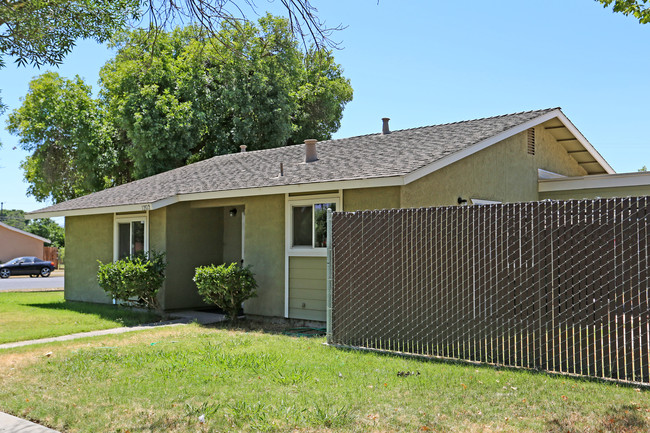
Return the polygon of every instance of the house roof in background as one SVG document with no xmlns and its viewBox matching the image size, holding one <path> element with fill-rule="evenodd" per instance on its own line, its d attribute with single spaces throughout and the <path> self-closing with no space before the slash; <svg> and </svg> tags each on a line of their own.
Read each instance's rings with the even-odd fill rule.
<svg viewBox="0 0 650 433">
<path fill-rule="evenodd" d="M 286 192 L 302 187 L 301 191 L 312 191 L 338 188 L 405 184 L 535 125 L 557 118 L 568 127 L 572 125 L 557 107 L 452 123 L 393 131 L 385 136 L 380 133 L 318 142 L 317 147 L 318 161 L 304 164 L 305 144 L 218 156 L 126 184 L 111 188 L 28 213 L 27 216 L 33 218 L 155 209 L 180 201 Z M 598 163 L 599 172 L 614 172 L 582 135 L 580 141 Z M 283 176 L 279 176 L 281 164 L 283 168 Z"/>
<path fill-rule="evenodd" d="M 45 243 L 51 243 L 51 241 L 50 240 L 39 236 L 19 229 L 1 222 L 0 223 L 0 227 L 10 230 L 35 239 L 42 241 Z"/>
</svg>

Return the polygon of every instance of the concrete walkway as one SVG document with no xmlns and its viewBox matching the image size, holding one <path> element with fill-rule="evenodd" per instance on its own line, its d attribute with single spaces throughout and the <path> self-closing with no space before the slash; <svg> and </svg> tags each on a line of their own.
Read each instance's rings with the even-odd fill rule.
<svg viewBox="0 0 650 433">
<path fill-rule="evenodd" d="M 82 338 L 116 334 L 157 328 L 162 327 L 176 326 L 195 322 L 204 325 L 221 322 L 225 320 L 225 316 L 221 314 L 187 310 L 172 313 L 168 316 L 175 320 L 129 327 L 124 327 L 78 333 L 55 337 L 39 339 L 0 344 L 0 350 L 37 344 L 61 341 L 67 341 Z"/>
<path fill-rule="evenodd" d="M 26 420 L 21 419 L 2 412 L 0 412 L 0 433 L 59 433 L 59 432 L 31 422 Z"/>
<path fill-rule="evenodd" d="M 151 329 L 162 327 L 176 326 L 195 322 L 204 325 L 221 322 L 225 320 L 225 315 L 219 314 L 196 311 L 181 311 L 170 314 L 170 318 L 175 319 L 170 321 L 131 327 L 125 327 L 95 331 L 79 333 L 56 337 L 25 341 L 4 344 L 0 344 L 0 349 L 5 349 L 30 345 L 59 341 L 65 341 L 88 337 L 117 334 L 128 332 Z M 0 412 L 0 433 L 59 433 L 59 432 L 25 420 Z"/>
</svg>

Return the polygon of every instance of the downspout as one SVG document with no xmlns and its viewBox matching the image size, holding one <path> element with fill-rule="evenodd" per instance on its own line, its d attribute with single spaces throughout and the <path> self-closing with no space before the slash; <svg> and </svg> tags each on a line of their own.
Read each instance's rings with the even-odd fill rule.
<svg viewBox="0 0 650 433">
<path fill-rule="evenodd" d="M 333 281 L 332 246 L 332 211 L 329 207 L 327 210 L 327 253 L 327 295 L 326 318 L 326 340 L 327 344 L 332 344 L 332 289 Z"/>
</svg>

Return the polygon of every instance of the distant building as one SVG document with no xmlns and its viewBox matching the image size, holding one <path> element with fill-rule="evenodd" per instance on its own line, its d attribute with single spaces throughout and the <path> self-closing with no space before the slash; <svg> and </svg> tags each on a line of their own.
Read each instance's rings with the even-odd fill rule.
<svg viewBox="0 0 650 433">
<path fill-rule="evenodd" d="M 21 230 L 0 222 L 0 262 L 5 262 L 15 257 L 28 256 L 34 256 L 44 259 L 44 244 L 52 242 L 50 240 Z"/>
</svg>

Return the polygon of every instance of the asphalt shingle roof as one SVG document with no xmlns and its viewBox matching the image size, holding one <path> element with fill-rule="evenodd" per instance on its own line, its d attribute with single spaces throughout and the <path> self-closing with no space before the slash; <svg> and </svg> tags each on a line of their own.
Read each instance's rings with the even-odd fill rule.
<svg viewBox="0 0 650 433">
<path fill-rule="evenodd" d="M 209 192 L 336 181 L 402 176 L 509 129 L 555 110 L 551 109 L 522 112 L 494 117 L 394 131 L 387 135 L 375 134 L 317 142 L 318 161 L 304 164 L 304 144 L 271 149 L 232 154 L 215 157 L 139 180 L 94 193 L 35 211 L 35 213 L 89 209 L 101 207 L 145 204 L 182 194 Z M 284 169 L 284 176 L 279 176 L 281 162 Z"/>
</svg>

